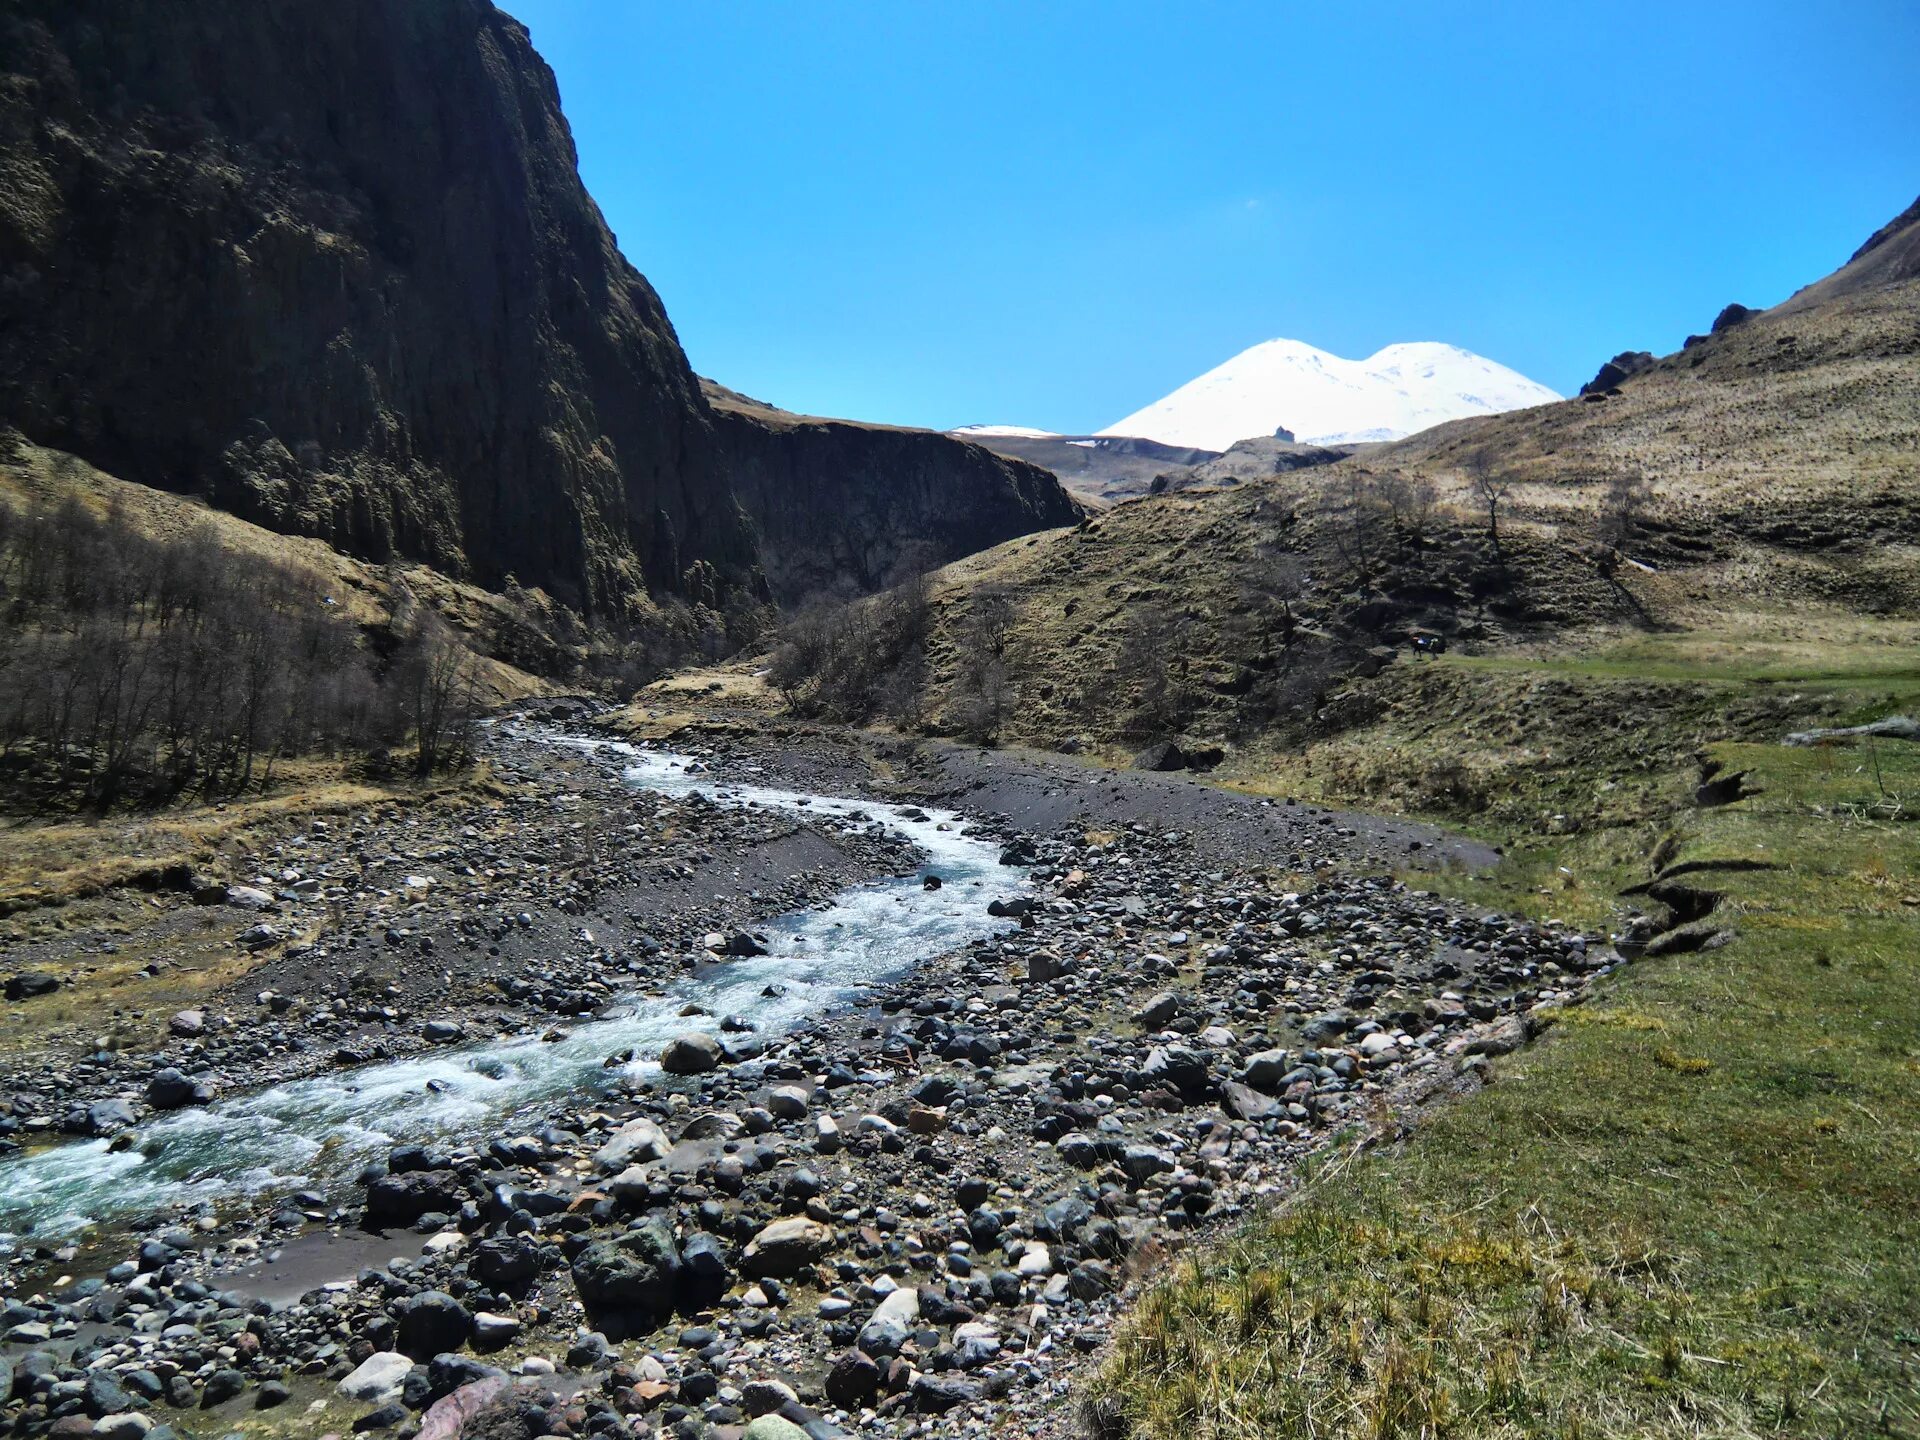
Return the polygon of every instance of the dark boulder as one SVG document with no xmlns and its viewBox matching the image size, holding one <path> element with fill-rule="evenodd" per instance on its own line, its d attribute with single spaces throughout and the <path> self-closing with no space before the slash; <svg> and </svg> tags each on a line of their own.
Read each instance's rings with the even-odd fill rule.
<svg viewBox="0 0 1920 1440">
<path fill-rule="evenodd" d="M 915 1409 L 922 1413 L 937 1414 L 977 1402 L 982 1398 L 983 1390 L 978 1383 L 953 1374 L 922 1373 L 912 1381 L 910 1392 Z"/>
<path fill-rule="evenodd" d="M 709 1309 L 722 1298 L 732 1283 L 733 1273 L 722 1242 L 710 1233 L 695 1233 L 682 1245 L 679 1281 L 681 1301 L 689 1310 Z"/>
<path fill-rule="evenodd" d="M 430 1213 L 452 1213 L 458 1210 L 466 1198 L 466 1190 L 458 1174 L 448 1170 L 416 1170 L 380 1177 L 368 1186 L 366 1213 L 368 1223 L 375 1226 L 407 1225 Z"/>
<path fill-rule="evenodd" d="M 191 1079 L 177 1068 L 167 1067 L 157 1072 L 150 1078 L 146 1088 L 146 1102 L 156 1110 L 170 1110 L 209 1103 L 215 1096 L 211 1086 Z"/>
<path fill-rule="evenodd" d="M 60 982 L 57 977 L 43 972 L 25 971 L 7 978 L 3 993 L 8 1001 L 18 1001 L 52 993 L 59 988 Z"/>
<path fill-rule="evenodd" d="M 683 1260 L 667 1225 L 658 1218 L 648 1218 L 615 1238 L 593 1242 L 573 1261 L 572 1275 L 578 1292 L 591 1317 L 616 1316 L 650 1327 L 674 1312 Z"/>
<path fill-rule="evenodd" d="M 839 1356 L 829 1370 L 824 1383 L 824 1392 L 830 1403 L 850 1411 L 856 1411 L 867 1404 L 878 1390 L 882 1380 L 882 1369 L 874 1359 L 858 1349 L 851 1349 Z"/>
<path fill-rule="evenodd" d="M 413 1296 L 396 1310 L 396 1348 L 414 1359 L 424 1361 L 444 1352 L 458 1351 L 467 1341 L 472 1331 L 472 1316 L 465 1306 L 444 1291 L 425 1291 Z"/>
<path fill-rule="evenodd" d="M 539 1274 L 541 1267 L 540 1248 L 532 1239 L 524 1235 L 501 1235 L 484 1240 L 476 1247 L 470 1266 L 472 1275 L 490 1288 L 512 1292 L 524 1287 Z"/>
<path fill-rule="evenodd" d="M 1730 303 L 1719 312 L 1711 326 L 1710 333 L 1716 335 L 1745 323 L 1762 312 L 1738 303 Z"/>
<path fill-rule="evenodd" d="M 1134 769 L 1152 772 L 1176 772 L 1188 768 L 1188 759 L 1178 744 L 1169 740 L 1149 745 L 1134 756 L 1132 763 Z"/>
</svg>

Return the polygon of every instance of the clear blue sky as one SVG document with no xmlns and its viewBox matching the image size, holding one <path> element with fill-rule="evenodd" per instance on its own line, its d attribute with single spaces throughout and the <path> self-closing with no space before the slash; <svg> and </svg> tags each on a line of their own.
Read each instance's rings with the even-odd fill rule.
<svg viewBox="0 0 1920 1440">
<path fill-rule="evenodd" d="M 1402 339 L 1455 342 L 1569 393 L 1619 349 L 1671 350 L 1730 301 L 1765 306 L 1830 270 L 1920 192 L 1920 4 L 1907 0 L 1372 5 L 892 0 L 506 0 L 556 71 L 586 180 L 629 257 L 658 288 L 696 369 L 740 390 L 795 410 L 938 427 L 985 421 L 1084 431 L 1110 423 L 1252 343 L 1286 335 L 1353 357 Z"/>
</svg>

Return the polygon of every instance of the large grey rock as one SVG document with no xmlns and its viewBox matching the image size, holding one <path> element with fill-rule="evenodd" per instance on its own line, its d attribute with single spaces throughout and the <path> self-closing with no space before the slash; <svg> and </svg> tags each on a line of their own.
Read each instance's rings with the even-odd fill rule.
<svg viewBox="0 0 1920 1440">
<path fill-rule="evenodd" d="M 961 1406 L 977 1402 L 983 1394 L 980 1384 L 951 1374 L 922 1373 L 915 1377 L 910 1387 L 910 1393 L 915 1409 L 923 1413 L 944 1413 Z"/>
<path fill-rule="evenodd" d="M 1247 1085 L 1232 1080 L 1222 1084 L 1222 1106 L 1228 1114 L 1245 1121 L 1257 1121 L 1280 1113 L 1282 1108 L 1280 1102 Z"/>
<path fill-rule="evenodd" d="M 469 1264 L 472 1275 L 490 1288 L 513 1291 L 533 1280 L 540 1271 L 540 1251 L 536 1242 L 526 1235 L 502 1235 L 486 1239 L 476 1246 Z"/>
<path fill-rule="evenodd" d="M 1152 1146 L 1142 1145 L 1129 1145 L 1125 1149 L 1121 1162 L 1122 1168 L 1129 1177 L 1137 1183 L 1143 1183 L 1153 1175 L 1170 1171 L 1175 1168 L 1175 1162 L 1169 1154 Z"/>
<path fill-rule="evenodd" d="M 1635 375 L 1653 367 L 1658 359 L 1649 351 L 1636 352 L 1621 352 L 1600 367 L 1594 378 L 1581 387 L 1580 395 L 1601 394 L 1611 391 Z"/>
<path fill-rule="evenodd" d="M 747 1415 L 754 1417 L 771 1414 L 798 1403 L 797 1393 L 784 1382 L 770 1379 L 750 1380 L 742 1389 L 741 1404 Z"/>
<path fill-rule="evenodd" d="M 1163 992 L 1152 998 L 1135 1015 L 1136 1022 L 1146 1030 L 1155 1031 L 1162 1029 L 1175 1017 L 1179 1009 L 1179 999 L 1175 994 Z"/>
<path fill-rule="evenodd" d="M 359 1402 L 377 1405 L 398 1399 L 404 1382 L 414 1363 L 410 1357 L 395 1351 L 375 1352 L 339 1382 L 337 1388 L 342 1397 Z"/>
<path fill-rule="evenodd" d="M 711 1071 L 720 1065 L 724 1057 L 724 1052 L 719 1041 L 711 1034 L 704 1032 L 688 1032 L 668 1042 L 660 1057 L 660 1064 L 667 1073 L 677 1075 L 690 1075 Z"/>
<path fill-rule="evenodd" d="M 1187 766 L 1187 759 L 1177 742 L 1163 741 L 1147 746 L 1133 757 L 1133 769 L 1155 772 L 1170 772 L 1184 770 Z"/>
<path fill-rule="evenodd" d="M 114 1134 L 133 1125 L 138 1117 L 131 1102 L 122 1098 L 114 1098 L 95 1102 L 87 1107 L 86 1118 L 88 1133 L 97 1136 L 106 1136 Z"/>
<path fill-rule="evenodd" d="M 155 1073 L 149 1080 L 145 1091 L 147 1103 L 157 1110 L 170 1110 L 191 1106 L 208 1104 L 215 1096 L 214 1087 L 207 1083 L 193 1080 L 177 1068 L 167 1067 Z"/>
<path fill-rule="evenodd" d="M 874 1359 L 856 1348 L 843 1353 L 835 1360 L 824 1381 L 824 1393 L 832 1404 L 851 1411 L 865 1407 L 877 1391 L 882 1379 L 881 1368 Z"/>
<path fill-rule="evenodd" d="M 1284 1076 L 1294 1067 L 1290 1052 L 1284 1049 L 1271 1049 L 1251 1055 L 1242 1070 L 1241 1081 L 1252 1088 L 1270 1093 L 1278 1093 Z"/>
<path fill-rule="evenodd" d="M 1142 1067 L 1141 1076 L 1148 1086 L 1167 1085 L 1187 1099 L 1197 1098 L 1208 1090 L 1211 1080 L 1209 1068 L 1205 1060 L 1192 1050 L 1178 1046 L 1154 1047 Z"/>
<path fill-rule="evenodd" d="M 921 1312 L 918 1291 L 910 1286 L 903 1286 L 883 1298 L 857 1336 L 859 1348 L 871 1356 L 886 1358 L 895 1355 L 911 1335 Z"/>
<path fill-rule="evenodd" d="M 44 972 L 24 971 L 9 977 L 4 984 L 4 995 L 8 1001 L 17 1001 L 42 996 L 57 991 L 61 983 L 57 977 Z"/>
<path fill-rule="evenodd" d="M 93 1371 L 85 1378 L 83 1398 L 88 1414 L 96 1418 L 109 1414 L 128 1411 L 134 1408 L 134 1399 L 118 1378 L 107 1371 Z"/>
<path fill-rule="evenodd" d="M 614 1174 L 629 1167 L 662 1157 L 671 1149 L 671 1143 L 662 1128 L 652 1120 L 643 1117 L 629 1121 L 620 1127 L 594 1157 L 595 1166 L 602 1174 Z"/>
<path fill-rule="evenodd" d="M 797 1216 L 774 1222 L 763 1228 L 746 1248 L 742 1258 L 742 1267 L 747 1273 L 757 1276 L 784 1278 L 794 1275 L 823 1256 L 833 1245 L 835 1235 L 829 1226 L 806 1217 Z"/>
</svg>

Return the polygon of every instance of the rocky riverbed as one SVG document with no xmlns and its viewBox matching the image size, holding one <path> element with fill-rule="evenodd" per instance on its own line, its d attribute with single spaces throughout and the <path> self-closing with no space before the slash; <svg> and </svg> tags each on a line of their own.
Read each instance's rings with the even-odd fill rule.
<svg viewBox="0 0 1920 1440">
<path fill-rule="evenodd" d="M 778 1033 L 704 1026 L 553 1101 L 513 1130 L 391 1146 L 347 1185 L 185 1205 L 93 1237 L 24 1236 L 7 1262 L 0 1383 L 17 1433 L 126 1436 L 240 1431 L 753 1436 L 1066 1432 L 1075 1370 L 1098 1351 L 1131 1286 L 1182 1245 L 1283 1190 L 1316 1147 L 1351 1143 L 1466 1088 L 1617 956 L 1592 938 L 1477 912 L 1387 877 L 1388 865 L 1487 862 L 1489 853 L 1431 830 L 1231 795 L 1198 783 L 955 748 L 871 749 L 867 742 L 745 729 L 674 737 L 717 775 L 954 808 L 1001 851 L 1007 883 L 964 898 L 1006 923 Z M 176 897 L 181 914 L 216 907 L 236 931 L 276 926 L 258 968 L 149 1051 L 94 1054 L 0 1080 L 16 1143 L 63 1131 L 133 1135 L 148 1109 L 499 1033 L 581 1026 L 625 991 L 653 992 L 753 939 L 771 917 L 920 860 L 899 838 L 847 820 L 810 819 L 629 790 L 604 752 L 567 749 L 502 726 L 490 744 L 503 798 L 463 814 L 364 818 L 286 837 L 243 878 Z M 49 957 L 0 961 L 15 976 Z"/>
</svg>

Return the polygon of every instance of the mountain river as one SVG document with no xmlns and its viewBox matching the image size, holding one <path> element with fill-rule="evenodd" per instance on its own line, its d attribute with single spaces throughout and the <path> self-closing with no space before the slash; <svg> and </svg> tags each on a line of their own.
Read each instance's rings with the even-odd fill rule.
<svg viewBox="0 0 1920 1440">
<path fill-rule="evenodd" d="M 555 1042 L 527 1034 L 313 1076 L 152 1118 L 114 1145 L 103 1139 L 59 1144 L 0 1163 L 0 1249 L 22 1232 L 43 1240 L 69 1238 L 93 1225 L 139 1220 L 186 1203 L 231 1201 L 268 1191 L 310 1188 L 334 1194 L 396 1143 L 428 1141 L 473 1145 L 535 1125 L 556 1100 L 579 1101 L 629 1074 L 658 1074 L 657 1057 L 666 1040 L 692 1029 L 716 1029 L 722 1015 L 740 1016 L 764 1034 L 778 1034 L 931 957 L 1009 926 L 987 915 L 987 902 L 1020 877 L 998 863 L 999 845 L 968 836 L 957 814 L 724 781 L 684 756 L 605 741 L 551 737 L 549 742 L 599 750 L 619 763 L 627 785 L 671 795 L 705 794 L 717 803 L 839 817 L 886 827 L 914 843 L 924 858 L 917 874 L 847 888 L 826 908 L 792 913 L 761 926 L 770 954 L 706 966 L 655 997 L 630 997 L 605 1017 L 576 1025 Z M 607 1056 L 631 1049 L 636 1059 L 608 1069 Z M 941 878 L 940 889 L 922 887 L 928 874 Z M 685 1017 L 689 1003 L 706 1013 Z"/>
</svg>

